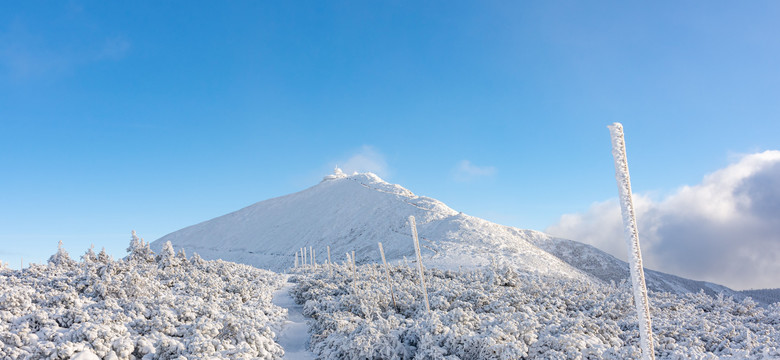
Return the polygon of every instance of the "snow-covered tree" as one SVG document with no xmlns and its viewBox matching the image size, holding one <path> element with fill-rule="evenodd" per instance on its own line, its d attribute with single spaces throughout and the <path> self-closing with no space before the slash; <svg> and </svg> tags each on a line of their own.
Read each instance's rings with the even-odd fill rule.
<svg viewBox="0 0 780 360">
<path fill-rule="evenodd" d="M 128 257 L 137 261 L 156 262 L 154 252 L 150 248 L 148 243 L 144 242 L 144 240 L 136 235 L 134 229 L 131 233 L 131 241 L 129 246 L 127 249 L 128 253 Z"/>
<path fill-rule="evenodd" d="M 58 243 L 58 248 L 57 252 L 48 259 L 49 266 L 53 266 L 58 267 L 58 266 L 71 267 L 76 265 L 75 261 L 71 259 L 67 251 L 64 248 L 61 239 Z"/>
<path fill-rule="evenodd" d="M 100 252 L 97 256 L 97 261 L 102 262 L 100 263 L 106 264 L 112 261 L 113 260 L 111 256 L 107 254 L 107 253 L 104 247 L 103 247 Z"/>
<path fill-rule="evenodd" d="M 159 267 L 164 268 L 172 266 L 176 266 L 179 265 L 179 260 L 176 256 L 175 252 L 172 245 L 170 241 L 166 241 L 163 246 L 160 253 L 155 257 Z"/>
<path fill-rule="evenodd" d="M 128 257 L 115 261 L 105 254 L 103 265 L 99 254 L 97 263 L 81 262 L 82 266 L 67 267 L 60 265 L 69 259 L 63 249 L 52 257 L 51 266 L 31 265 L 23 271 L 0 270 L 0 359 L 114 359 L 119 360 L 142 359 L 280 359 L 284 351 L 274 340 L 274 333 L 281 325 L 287 312 L 271 303 L 272 293 L 283 284 L 283 276 L 244 265 L 221 261 L 183 261 L 172 271 L 149 262 L 145 257 Z M 166 251 L 161 260 L 179 259 Z M 138 238 L 136 249 L 144 250 L 145 244 Z"/>
<path fill-rule="evenodd" d="M 87 263 L 89 263 L 97 261 L 97 255 L 94 251 L 94 245 L 91 245 L 90 247 L 85 254 L 81 256 L 81 260 Z"/>
</svg>

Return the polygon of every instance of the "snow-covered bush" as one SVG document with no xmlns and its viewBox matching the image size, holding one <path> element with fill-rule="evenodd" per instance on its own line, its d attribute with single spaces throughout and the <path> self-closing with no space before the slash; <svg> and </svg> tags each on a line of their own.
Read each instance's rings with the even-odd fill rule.
<svg viewBox="0 0 780 360">
<path fill-rule="evenodd" d="M 272 292 L 283 284 L 283 277 L 275 273 L 225 261 L 206 261 L 194 255 L 189 261 L 182 251 L 177 256 L 169 245 L 156 257 L 143 241 L 134 236 L 126 259 L 114 261 L 103 251 L 97 255 L 90 249 L 80 263 L 71 259 L 61 247 L 46 266 L 34 265 L 19 271 L 0 267 L 0 359 L 68 359 L 77 355 L 94 354 L 103 359 L 279 359 L 284 351 L 274 340 L 274 330 L 279 328 L 287 311 L 271 304 Z"/>
<path fill-rule="evenodd" d="M 360 265 L 356 282 L 349 267 L 334 265 L 332 274 L 325 268 L 318 271 L 302 271 L 292 278 L 297 284 L 293 291 L 295 300 L 304 305 L 304 313 L 312 318 L 311 348 L 321 359 L 626 359 L 639 357 L 639 332 L 629 284 L 603 285 L 586 282 L 546 278 L 509 269 L 497 269 L 457 272 L 426 269 L 431 312 L 426 313 L 415 269 L 404 266 L 390 267 L 398 309 L 393 307 L 389 286 L 379 265 Z M 702 293 L 685 296 L 656 292 L 650 294 L 656 357 L 666 359 L 711 359 L 780 358 L 780 303 L 763 309 L 749 300 L 736 302 L 728 298 L 708 296 Z"/>
</svg>

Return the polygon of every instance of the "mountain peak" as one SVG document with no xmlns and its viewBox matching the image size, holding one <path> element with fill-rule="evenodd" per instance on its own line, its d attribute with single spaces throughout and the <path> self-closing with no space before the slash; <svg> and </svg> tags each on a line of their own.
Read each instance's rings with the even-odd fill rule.
<svg viewBox="0 0 780 360">
<path fill-rule="evenodd" d="M 343 181 L 350 181 L 355 182 L 369 189 L 400 196 L 408 198 L 416 198 L 417 196 L 409 190 L 397 184 L 392 184 L 387 182 L 372 172 L 358 173 L 356 172 L 351 175 L 346 175 L 340 168 L 336 167 L 333 174 L 328 175 L 324 177 L 320 184 L 327 183 L 331 183 Z"/>
<path fill-rule="evenodd" d="M 498 265 L 506 265 L 518 270 L 562 278 L 604 281 L 617 281 L 626 278 L 627 265 L 597 249 L 572 241 L 554 238 L 542 233 L 505 226 L 460 213 L 435 199 L 416 195 L 400 185 L 388 183 L 372 172 L 348 174 L 337 168 L 318 184 L 299 192 L 258 202 L 239 210 L 171 233 L 154 242 L 151 247 L 158 250 L 168 241 L 189 253 L 196 252 L 205 259 L 223 259 L 281 272 L 295 264 L 296 254 L 303 248 L 316 250 L 318 264 L 327 260 L 329 247 L 332 262 L 341 262 L 347 253 L 356 252 L 358 263 L 378 261 L 377 242 L 382 242 L 388 261 L 412 259 L 414 255 L 408 217 L 415 216 L 424 265 L 446 269 Z M 648 286 L 652 289 L 680 292 L 695 291 L 718 291 L 725 288 L 648 271 Z"/>
<path fill-rule="evenodd" d="M 346 178 L 347 176 L 338 166 L 334 168 L 334 170 L 333 174 L 326 175 L 323 179 L 322 182 L 339 179 Z"/>
<path fill-rule="evenodd" d="M 377 242 L 382 242 L 389 262 L 414 257 L 408 217 L 415 216 L 421 247 L 427 264 L 446 268 L 454 266 L 488 266 L 495 256 L 507 258 L 524 270 L 571 278 L 581 278 L 585 275 L 519 237 L 513 229 L 461 214 L 435 199 L 416 195 L 400 185 L 387 183 L 374 173 L 360 173 L 348 175 L 336 167 L 333 174 L 327 176 L 318 184 L 299 192 L 259 202 L 229 214 L 171 233 L 156 241 L 154 247 L 169 241 L 189 252 L 196 252 L 207 259 L 223 259 L 281 271 L 294 265 L 295 255 L 301 248 L 313 247 L 318 254 L 319 264 L 327 258 L 326 247 L 330 247 L 332 261 L 342 261 L 346 252 L 356 251 L 359 263 L 377 259 Z"/>
</svg>

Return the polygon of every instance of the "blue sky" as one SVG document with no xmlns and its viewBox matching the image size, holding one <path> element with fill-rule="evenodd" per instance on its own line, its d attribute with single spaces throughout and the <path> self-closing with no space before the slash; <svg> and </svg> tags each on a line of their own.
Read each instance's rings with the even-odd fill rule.
<svg viewBox="0 0 780 360">
<path fill-rule="evenodd" d="M 298 191 L 315 184 L 337 164 L 349 164 L 359 170 L 370 170 L 421 195 L 434 197 L 463 212 L 508 225 L 542 230 L 559 222 L 561 215 L 587 211 L 591 205 L 617 196 L 607 125 L 617 121 L 624 123 L 634 191 L 661 199 L 750 154 L 777 149 L 780 130 L 780 5 L 775 2 L 663 2 L 652 4 L 612 2 L 256 2 L 24 2 L 0 3 L 0 258 L 18 267 L 20 257 L 40 263 L 55 251 L 60 239 L 75 258 L 92 243 L 122 257 L 132 228 L 149 240 L 264 199 Z"/>
</svg>

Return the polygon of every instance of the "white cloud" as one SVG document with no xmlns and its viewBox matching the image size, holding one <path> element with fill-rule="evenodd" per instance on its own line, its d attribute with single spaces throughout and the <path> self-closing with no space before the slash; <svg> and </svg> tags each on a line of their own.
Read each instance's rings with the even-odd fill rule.
<svg viewBox="0 0 780 360">
<path fill-rule="evenodd" d="M 492 166 L 478 166 L 473 164 L 468 160 L 461 160 L 457 165 L 453 172 L 454 180 L 462 182 L 469 182 L 481 178 L 494 176 L 496 172 L 496 168 Z"/>
<path fill-rule="evenodd" d="M 366 172 L 371 172 L 383 178 L 388 175 L 388 166 L 386 161 L 384 155 L 379 152 L 372 146 L 364 145 L 355 153 L 345 160 L 337 162 L 336 165 L 342 169 L 347 174 L 351 174 L 355 172 L 361 173 Z"/>
<path fill-rule="evenodd" d="M 705 176 L 700 184 L 683 187 L 658 202 L 640 194 L 634 196 L 644 263 L 649 268 L 687 277 L 720 283 L 736 289 L 780 287 L 780 223 L 780 151 L 767 151 L 743 156 L 735 163 Z M 563 215 L 558 222 L 545 230 L 550 234 L 589 243 L 622 259 L 626 258 L 626 247 L 623 236 L 619 205 L 616 199 L 593 204 L 585 213 Z"/>
</svg>

